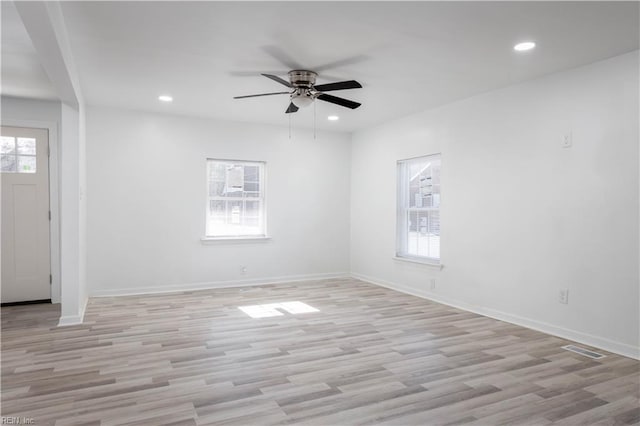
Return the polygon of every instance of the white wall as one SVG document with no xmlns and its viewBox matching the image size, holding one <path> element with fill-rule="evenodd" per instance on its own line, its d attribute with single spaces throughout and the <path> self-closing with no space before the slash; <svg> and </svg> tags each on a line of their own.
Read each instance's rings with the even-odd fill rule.
<svg viewBox="0 0 640 426">
<path fill-rule="evenodd" d="M 2 119 L 6 119 L 60 123 L 61 106 L 59 101 L 48 101 L 1 96 Z"/>
<path fill-rule="evenodd" d="M 315 141 L 309 131 L 294 128 L 289 140 L 288 128 L 89 107 L 87 117 L 88 256 L 89 295 L 136 293 L 291 279 L 349 273 L 349 196 L 350 140 L 348 134 L 320 133 Z M 205 234 L 206 157 L 228 159 L 263 160 L 267 162 L 267 202 L 268 234 L 272 236 L 272 241 L 257 242 L 201 244 L 200 238 Z M 247 267 L 246 275 L 240 274 L 240 264 Z"/>
<path fill-rule="evenodd" d="M 79 305 L 80 301 L 78 285 L 80 279 L 79 272 L 80 252 L 78 243 L 80 238 L 79 227 L 79 211 L 78 206 L 79 194 L 78 190 L 79 148 L 78 128 L 79 122 L 77 110 L 65 104 L 62 104 L 61 111 L 62 120 L 65 124 L 61 130 L 61 138 L 64 142 L 64 148 L 61 158 L 61 216 L 61 233 L 64 237 L 61 242 L 62 252 L 61 258 L 62 268 L 62 294 L 64 301 L 61 314 L 62 318 L 79 316 Z"/>
<path fill-rule="evenodd" d="M 78 198 L 79 202 L 78 209 L 78 214 L 79 220 L 77 225 L 79 234 L 78 248 L 79 250 L 79 262 L 78 266 L 79 270 L 78 294 L 79 302 L 79 314 L 84 318 L 84 312 L 89 296 L 88 291 L 87 268 L 87 182 L 86 173 L 87 169 L 86 148 L 86 106 L 82 99 L 78 109 L 78 141 L 79 139 L 78 154 L 79 161 L 78 166 Z"/>
<path fill-rule="evenodd" d="M 84 107 L 82 102 L 78 108 L 62 104 L 61 110 L 62 124 L 61 134 L 62 146 L 60 181 L 61 231 L 61 286 L 62 304 L 60 325 L 70 325 L 77 324 L 82 322 L 88 298 L 86 272 L 86 207 L 84 173 L 86 166 L 84 152 L 85 139 L 84 134 Z"/>
<path fill-rule="evenodd" d="M 352 142 L 351 199 L 351 267 L 354 275 L 389 286 L 632 356 L 639 357 L 638 193 L 638 51 L 608 60 L 475 97 L 355 133 Z M 393 260 L 395 249 L 395 202 L 396 160 L 442 152 L 442 270 Z M 573 132 L 573 146 L 567 149 L 560 146 L 564 133 Z M 569 305 L 558 304 L 558 291 L 569 288 Z M 436 291 L 430 292 L 429 279 L 436 278 Z"/>
</svg>

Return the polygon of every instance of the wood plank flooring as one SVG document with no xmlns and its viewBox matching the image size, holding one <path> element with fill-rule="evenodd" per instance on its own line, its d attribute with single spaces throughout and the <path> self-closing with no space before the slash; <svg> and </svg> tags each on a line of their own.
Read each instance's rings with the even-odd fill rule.
<svg viewBox="0 0 640 426">
<path fill-rule="evenodd" d="M 56 305 L 2 307 L 2 317 L 2 415 L 32 418 L 36 424 L 169 425 L 267 425 L 290 424 L 329 425 L 437 425 L 460 424 L 492 425 L 599 424 L 640 424 L 640 362 L 613 354 L 596 361 L 561 349 L 568 341 L 352 279 L 339 279 L 252 287 L 139 296 L 90 299 L 84 325 L 56 328 L 59 313 Z M 320 311 L 295 315 L 280 309 L 282 315 L 265 318 L 250 318 L 238 306 L 278 303 L 298 300 Z"/>
</svg>

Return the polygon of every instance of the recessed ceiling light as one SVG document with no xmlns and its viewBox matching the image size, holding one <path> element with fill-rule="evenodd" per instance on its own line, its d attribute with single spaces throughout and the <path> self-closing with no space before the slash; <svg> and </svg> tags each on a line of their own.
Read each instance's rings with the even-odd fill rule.
<svg viewBox="0 0 640 426">
<path fill-rule="evenodd" d="M 326 118 L 330 121 L 335 121 L 339 120 L 339 117 L 335 115 L 331 115 Z"/>
<path fill-rule="evenodd" d="M 172 96 L 166 95 L 162 95 L 158 97 L 159 100 L 163 102 L 172 102 L 173 100 Z"/>
<path fill-rule="evenodd" d="M 536 46 L 535 42 L 527 41 L 528 42 L 523 42 L 519 43 L 514 46 L 514 50 L 519 51 L 527 51 L 532 49 Z"/>
</svg>

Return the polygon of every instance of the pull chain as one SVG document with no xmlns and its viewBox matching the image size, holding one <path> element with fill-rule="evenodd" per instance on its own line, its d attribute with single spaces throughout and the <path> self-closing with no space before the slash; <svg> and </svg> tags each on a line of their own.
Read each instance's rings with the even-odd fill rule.
<svg viewBox="0 0 640 426">
<path fill-rule="evenodd" d="M 314 106 L 314 135 L 313 133 L 314 141 L 316 138 L 316 105 L 315 101 L 313 102 Z"/>
<path fill-rule="evenodd" d="M 288 114 L 289 118 L 289 139 L 291 139 L 291 124 L 292 116 L 291 118 L 292 114 L 290 113 Z"/>
</svg>

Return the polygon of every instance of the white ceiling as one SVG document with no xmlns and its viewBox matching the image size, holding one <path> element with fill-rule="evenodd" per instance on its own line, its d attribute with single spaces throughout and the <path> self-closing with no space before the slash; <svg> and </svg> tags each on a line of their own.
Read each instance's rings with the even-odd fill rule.
<svg viewBox="0 0 640 426">
<path fill-rule="evenodd" d="M 355 111 L 316 101 L 319 128 L 351 131 L 507 85 L 625 53 L 639 48 L 638 2 L 144 2 L 62 2 L 62 6 L 85 98 L 91 104 L 284 125 L 288 124 L 286 95 L 239 100 L 231 99 L 237 95 L 279 91 L 286 88 L 260 75 L 261 71 L 285 76 L 292 67 L 319 71 L 319 83 L 351 79 L 358 80 L 365 88 L 331 93 L 364 103 Z M 294 114 L 293 126 L 313 126 L 313 106 Z M 535 40 L 538 46 L 533 52 L 516 54 L 511 47 L 521 40 Z M 174 96 L 173 104 L 161 104 L 156 97 L 164 92 Z M 341 116 L 339 122 L 326 122 L 329 113 Z M 5 75 L 4 30 L 3 26 L 3 79 Z"/>
<path fill-rule="evenodd" d="M 2 84 L 0 86 L 0 95 L 7 96 L 52 100 L 58 99 L 54 88 L 40 63 L 38 56 L 15 8 L 13 2 L 1 1 L 1 28 L 0 35 L 1 69 Z"/>
</svg>

